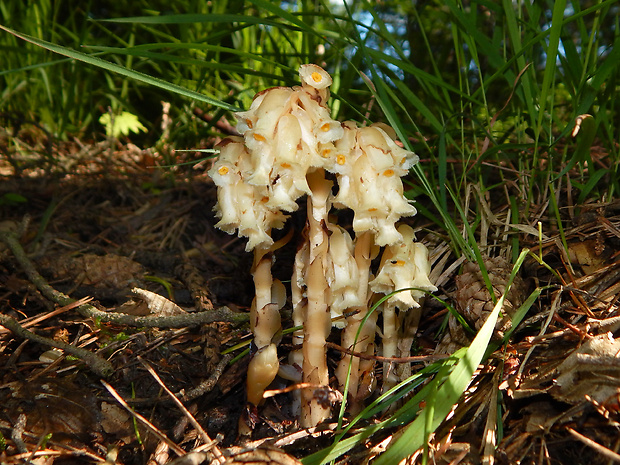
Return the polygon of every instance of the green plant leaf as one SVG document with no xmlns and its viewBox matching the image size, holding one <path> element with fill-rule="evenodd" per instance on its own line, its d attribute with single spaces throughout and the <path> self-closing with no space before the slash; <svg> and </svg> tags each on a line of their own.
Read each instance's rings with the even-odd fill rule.
<svg viewBox="0 0 620 465">
<path fill-rule="evenodd" d="M 27 202 L 27 198 L 17 193 L 13 192 L 9 192 L 0 196 L 0 206 L 5 205 L 14 206 L 25 203 Z"/>
<path fill-rule="evenodd" d="M 129 112 L 124 111 L 119 114 L 114 116 L 109 113 L 105 113 L 99 118 L 99 122 L 106 127 L 106 136 L 111 137 L 118 138 L 121 134 L 125 136 L 129 135 L 130 132 L 137 133 L 142 131 L 146 133 L 147 129 L 140 122 L 137 116 Z"/>
<path fill-rule="evenodd" d="M 549 44 L 546 51 L 547 56 L 546 65 L 544 69 L 543 78 L 539 100 L 539 106 L 537 124 L 535 128 L 536 136 L 537 141 L 540 134 L 546 109 L 546 104 L 548 96 L 555 74 L 557 57 L 561 32 L 563 27 L 563 18 L 566 5 L 566 0 L 555 1 L 552 16 L 549 39 Z"/>
</svg>

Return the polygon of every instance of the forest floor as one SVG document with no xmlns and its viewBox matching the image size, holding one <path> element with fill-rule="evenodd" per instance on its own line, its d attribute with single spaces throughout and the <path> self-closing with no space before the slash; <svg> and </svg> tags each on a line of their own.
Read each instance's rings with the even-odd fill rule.
<svg viewBox="0 0 620 465">
<path fill-rule="evenodd" d="M 154 151 L 115 143 L 82 144 L 76 141 L 47 146 L 31 140 L 32 166 L 22 162 L 19 174 L 8 158 L 0 161 L 0 232 L 6 243 L 0 243 L 0 463 L 74 463 L 165 464 L 183 456 L 179 463 L 260 463 L 290 464 L 333 443 L 334 423 L 312 431 L 299 430 L 287 407 L 288 394 L 271 397 L 256 411 L 246 407 L 244 386 L 248 355 L 233 360 L 245 347 L 225 355 L 226 350 L 251 339 L 246 317 L 252 300 L 251 256 L 244 251 L 244 241 L 214 229 L 215 188 L 206 174 L 209 161 L 163 169 Z M 534 251 L 521 270 L 522 288 L 513 303 L 516 307 L 537 288 L 541 293 L 508 343 L 498 348 L 479 368 L 472 383 L 451 415 L 430 439 L 429 454 L 433 463 L 480 463 L 494 456 L 496 463 L 609 463 L 619 460 L 620 436 L 620 346 L 611 335 L 620 328 L 620 204 L 590 204 L 574 212 L 571 228 L 565 230 L 568 251 L 544 218 L 546 236 L 541 240 L 526 232 L 519 236 L 520 245 Z M 419 238 L 429 245 L 435 265 L 440 267 L 438 297 L 460 309 L 492 299 L 467 291 L 478 276 L 449 251 L 439 230 L 415 217 Z M 459 336 L 443 329 L 449 312 L 437 299 L 426 299 L 418 332 L 416 356 L 444 353 L 459 345 Z M 397 431 L 380 431 L 336 463 L 365 463 L 381 451 Z M 501 289 L 504 261 L 489 258 L 491 278 Z M 284 253 L 275 271 L 283 280 L 291 257 Z M 95 355 L 97 362 L 66 350 L 67 344 Z M 291 340 L 285 336 L 279 347 L 281 357 L 291 351 Z M 147 323 L 149 313 L 167 317 L 152 328 Z M 130 316 L 119 319 L 99 317 L 97 311 Z M 341 358 L 337 350 L 327 352 L 331 366 Z M 240 435 L 239 424 L 254 427 L 250 435 Z M 284 327 L 292 327 L 285 308 Z M 60 293 L 79 301 L 69 304 Z M 420 454 L 407 463 L 421 462 Z M 181 397 L 184 408 L 174 401 Z"/>
</svg>

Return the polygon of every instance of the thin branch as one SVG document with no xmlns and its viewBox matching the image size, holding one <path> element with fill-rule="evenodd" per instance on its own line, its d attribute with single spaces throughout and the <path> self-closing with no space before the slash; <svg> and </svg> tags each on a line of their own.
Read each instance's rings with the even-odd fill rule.
<svg viewBox="0 0 620 465">
<path fill-rule="evenodd" d="M 573 437 L 597 451 L 600 454 L 609 460 L 620 464 L 620 454 L 618 454 L 587 437 L 569 427 L 565 428 Z"/>
<path fill-rule="evenodd" d="M 222 358 L 214 370 L 211 376 L 200 384 L 195 388 L 184 394 L 177 394 L 177 397 L 179 397 L 185 402 L 189 401 L 201 396 L 210 391 L 214 388 L 221 376 L 224 370 L 228 364 L 233 358 L 231 354 L 225 354 Z"/>
<path fill-rule="evenodd" d="M 71 354 L 85 362 L 93 372 L 102 377 L 109 377 L 114 371 L 114 367 L 110 362 L 87 350 L 59 341 L 47 338 L 36 334 L 20 326 L 19 322 L 13 318 L 6 315 L 0 314 L 0 324 L 18 336 L 35 342 L 41 344 L 57 348 Z"/>
<path fill-rule="evenodd" d="M 104 322 L 130 326 L 166 328 L 179 328 L 217 322 L 230 322 L 234 324 L 240 324 L 248 321 L 250 315 L 232 312 L 228 307 L 222 307 L 210 311 L 168 316 L 137 316 L 120 313 L 114 313 L 102 311 L 89 304 L 82 304 L 77 307 L 77 311 L 85 318 L 92 318 Z M 45 297 L 61 306 L 67 306 L 75 303 L 75 300 L 50 286 L 45 279 L 38 272 L 33 263 L 27 256 L 19 241 L 16 233 L 12 231 L 0 231 L 0 238 L 10 249 L 28 278 L 39 290 Z"/>
<path fill-rule="evenodd" d="M 144 425 L 156 436 L 162 441 L 166 443 L 178 456 L 182 456 L 186 455 L 186 452 L 178 446 L 175 442 L 170 439 L 143 416 L 133 410 L 111 385 L 102 380 L 101 382 L 114 398 L 133 416 Z"/>
<path fill-rule="evenodd" d="M 20 320 L 19 319 L 19 323 L 22 328 L 27 328 L 36 325 L 41 322 L 77 307 L 88 302 L 92 300 L 92 297 L 86 297 L 76 301 L 72 304 L 66 306 L 58 307 L 51 311 L 45 313 L 39 314 L 33 317 Z M 0 337 L 6 332 L 10 332 L 7 330 L 0 330 Z"/>
<path fill-rule="evenodd" d="M 420 356 L 398 357 L 386 357 L 375 355 L 371 355 L 364 353 L 356 352 L 331 342 L 327 342 L 326 347 L 334 349 L 342 353 L 360 358 L 361 359 L 370 360 L 374 360 L 382 362 L 405 363 L 419 362 L 417 363 L 429 362 L 443 359 L 450 358 L 450 355 L 426 355 Z"/>
<path fill-rule="evenodd" d="M 210 438 L 208 434 L 177 397 L 170 390 L 164 383 L 152 367 L 140 357 L 138 357 L 142 364 L 156 381 L 165 391 L 186 417 L 199 434 L 205 444 L 209 446 L 218 463 L 223 464 L 225 460 L 223 455 L 217 446 L 217 443 Z"/>
</svg>

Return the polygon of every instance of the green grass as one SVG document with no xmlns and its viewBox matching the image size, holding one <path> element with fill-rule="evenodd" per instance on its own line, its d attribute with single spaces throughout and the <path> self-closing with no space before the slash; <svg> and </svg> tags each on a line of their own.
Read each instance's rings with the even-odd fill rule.
<svg viewBox="0 0 620 465">
<path fill-rule="evenodd" d="M 173 101 L 176 106 L 173 139 L 178 145 L 191 140 L 188 134 L 213 132 L 213 128 L 188 117 L 196 104 L 215 114 L 228 116 L 235 108 L 247 108 L 255 92 L 274 85 L 295 85 L 297 65 L 307 62 L 323 63 L 334 78 L 332 108 L 339 118 L 388 122 L 396 129 L 400 139 L 423 159 L 413 170 L 406 195 L 416 200 L 421 214 L 434 224 L 432 230 L 450 242 L 455 253 L 477 261 L 484 271 L 483 255 L 498 252 L 492 248 L 494 232 L 506 232 L 508 239 L 501 250 L 517 264 L 524 258 L 517 234 L 536 230 L 536 219 L 545 218 L 543 234 L 562 233 L 569 220 L 565 207 L 615 199 L 620 188 L 618 172 L 619 116 L 614 97 L 620 90 L 620 28 L 617 1 L 609 0 L 590 3 L 583 9 L 579 1 L 535 2 L 388 2 L 374 10 L 368 1 L 334 10 L 324 3 L 301 1 L 288 11 L 269 1 L 200 3 L 187 0 L 169 14 L 158 13 L 162 8 L 141 2 L 128 14 L 98 21 L 81 21 L 76 10 L 62 25 L 53 20 L 59 14 L 41 11 L 52 3 L 19 12 L 0 2 L 3 30 L 0 41 L 3 86 L 2 113 L 22 111 L 61 138 L 75 132 L 97 132 L 96 120 L 109 107 L 136 113 L 146 125 L 159 100 Z M 441 422 L 467 386 L 477 363 L 484 360 L 491 337 L 486 324 L 472 345 L 446 361 L 427 367 L 389 394 L 380 397 L 345 429 L 331 448 L 304 459 L 306 465 L 332 461 L 381 428 L 408 424 L 403 435 L 376 463 L 394 463 L 425 445 L 426 438 Z M 350 435 L 344 433 L 429 379 L 433 379 L 384 422 Z M 588 114 L 577 137 L 571 137 L 577 116 Z M 487 213 L 503 210 L 500 227 Z M 417 406 L 423 398 L 428 406 L 421 413 Z"/>
</svg>

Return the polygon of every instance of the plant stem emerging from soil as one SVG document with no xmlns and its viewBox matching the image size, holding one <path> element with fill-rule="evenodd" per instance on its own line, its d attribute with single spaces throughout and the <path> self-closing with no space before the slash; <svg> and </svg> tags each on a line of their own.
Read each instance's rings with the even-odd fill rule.
<svg viewBox="0 0 620 465">
<path fill-rule="evenodd" d="M 308 200 L 308 212 L 307 216 L 309 241 L 309 262 L 305 281 L 307 285 L 307 302 L 303 346 L 303 382 L 315 385 L 327 386 L 329 382 L 329 376 L 327 366 L 325 343 L 331 329 L 331 318 L 326 299 L 328 285 L 326 280 L 324 267 L 326 254 L 328 249 L 328 238 L 326 230 L 327 216 L 329 210 L 328 199 L 331 189 L 332 183 L 325 179 L 324 170 L 318 170 L 307 175 L 308 183 L 312 192 Z M 330 415 L 330 408 L 320 403 L 314 396 L 314 389 L 302 389 L 302 401 L 301 424 L 305 427 L 311 427 L 317 425 Z"/>
</svg>

